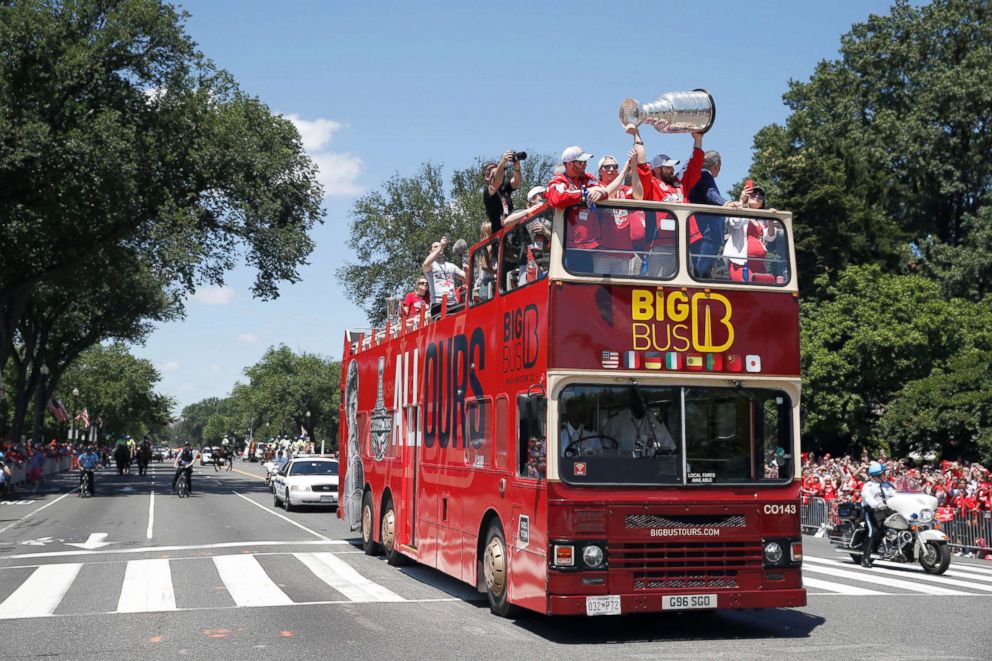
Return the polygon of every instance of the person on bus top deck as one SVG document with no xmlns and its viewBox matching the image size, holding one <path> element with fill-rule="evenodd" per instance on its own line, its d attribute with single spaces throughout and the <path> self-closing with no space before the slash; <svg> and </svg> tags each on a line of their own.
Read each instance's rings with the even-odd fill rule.
<svg viewBox="0 0 992 661">
<path fill-rule="evenodd" d="M 601 208 L 594 211 L 595 221 L 599 225 L 600 251 L 592 256 L 595 274 L 630 275 L 636 272 L 636 265 L 640 263 L 635 257 L 633 252 L 619 252 L 633 250 L 634 246 L 642 243 L 645 231 L 645 218 L 643 212 Z M 611 154 L 600 159 L 597 170 L 600 182 L 610 191 L 609 199 L 627 200 L 632 199 L 632 188 L 623 182 L 634 167 L 634 157 L 629 158 L 621 170 L 616 159 Z"/>
<path fill-rule="evenodd" d="M 482 166 L 482 173 L 485 184 L 483 192 L 483 199 L 485 210 L 493 232 L 498 231 L 502 226 L 506 217 L 513 213 L 512 193 L 521 185 L 521 167 L 513 149 L 508 149 L 502 155 L 498 163 L 488 163 Z M 512 163 L 513 173 L 512 178 L 508 182 L 503 179 L 507 163 Z"/>
<path fill-rule="evenodd" d="M 447 298 L 449 306 L 456 302 L 455 293 L 456 287 L 455 278 L 465 281 L 465 272 L 458 266 L 445 260 L 444 252 L 448 244 L 448 239 L 445 235 L 441 240 L 432 244 L 431 251 L 423 263 L 422 270 L 427 277 L 431 303 L 431 314 L 440 314 L 442 301 Z"/>
<path fill-rule="evenodd" d="M 625 129 L 634 137 L 634 149 L 637 159 L 637 176 L 633 181 L 633 199 L 675 203 L 686 203 L 688 193 L 700 179 L 704 154 L 702 147 L 703 132 L 692 132 L 694 143 L 692 155 L 681 177 L 676 176 L 675 169 L 681 162 L 662 154 L 655 156 L 649 168 L 643 141 L 636 126 L 630 125 Z M 655 277 L 669 277 L 674 274 L 677 267 L 677 241 L 674 223 L 663 214 L 656 214 L 657 220 L 646 227 L 645 239 L 652 254 L 648 258 L 648 275 Z"/>
<path fill-rule="evenodd" d="M 557 209 L 564 209 L 580 203 L 593 204 L 610 195 L 599 182 L 585 171 L 587 162 L 592 158 L 592 154 L 586 153 L 578 146 L 571 146 L 563 150 L 561 159 L 565 171 L 555 175 L 547 184 L 546 198 L 551 207 Z M 566 245 L 565 266 L 571 271 L 581 273 L 593 273 L 592 253 L 599 245 L 599 230 L 587 208 L 575 208 L 566 213 Z"/>
<path fill-rule="evenodd" d="M 422 308 L 429 308 L 430 302 L 428 287 L 428 281 L 426 276 L 422 275 L 417 278 L 414 291 L 408 293 L 404 299 L 402 306 L 403 314 L 406 319 L 418 318 Z"/>
<path fill-rule="evenodd" d="M 766 271 L 764 259 L 767 253 L 765 241 L 777 240 L 778 233 L 774 223 L 765 220 L 729 217 L 726 222 L 727 228 L 727 237 L 722 254 L 727 260 L 730 280 L 740 282 L 770 279 L 774 280 L 773 276 L 765 277 Z M 740 202 L 741 207 L 747 209 L 763 209 L 765 205 L 765 191 L 761 186 L 746 187 L 741 193 Z"/>
<path fill-rule="evenodd" d="M 862 549 L 862 567 L 872 568 L 871 552 L 876 550 L 884 531 L 883 525 L 888 507 L 887 499 L 897 494 L 895 489 L 885 478 L 885 464 L 876 461 L 871 463 L 869 470 L 869 479 L 865 484 L 861 491 L 864 516 L 868 529 L 868 533 L 865 537 Z"/>
<path fill-rule="evenodd" d="M 692 257 L 690 264 L 696 277 L 709 278 L 723 242 L 725 227 L 725 219 L 724 215 L 706 214 L 698 218 L 694 214 L 690 220 L 689 233 L 689 251 Z M 740 208 L 740 202 L 723 197 L 716 182 L 722 168 L 722 160 L 719 152 L 712 150 L 705 151 L 699 182 L 689 191 L 689 203 L 736 208 Z"/>
</svg>

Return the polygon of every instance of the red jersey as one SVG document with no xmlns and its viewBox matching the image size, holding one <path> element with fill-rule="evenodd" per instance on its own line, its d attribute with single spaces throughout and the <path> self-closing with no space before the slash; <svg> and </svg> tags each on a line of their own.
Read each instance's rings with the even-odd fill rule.
<svg viewBox="0 0 992 661">
<path fill-rule="evenodd" d="M 613 250 L 633 250 L 637 242 L 643 241 L 645 233 L 645 218 L 643 212 L 601 208 L 592 212 L 595 216 L 599 229 L 599 245 L 603 248 Z M 610 198 L 623 200 L 632 199 L 632 189 L 627 186 L 621 186 Z"/>
<path fill-rule="evenodd" d="M 419 315 L 421 307 L 429 306 L 429 300 L 425 297 L 419 295 L 415 292 L 409 292 L 406 296 L 403 302 L 403 312 L 406 317 L 414 317 Z"/>
<path fill-rule="evenodd" d="M 673 203 L 683 203 L 687 201 L 685 192 L 691 189 L 700 179 L 704 154 L 703 150 L 694 148 L 692 155 L 680 179 L 676 181 L 676 185 L 670 185 L 652 175 L 649 164 L 645 163 L 637 165 L 637 174 L 641 182 L 645 200 Z M 674 221 L 658 213 L 657 220 L 658 225 L 655 239 L 650 246 L 673 246 L 677 243 Z M 690 242 L 698 241 L 701 237 L 693 217 L 689 225 Z"/>
<path fill-rule="evenodd" d="M 573 179 L 564 174 L 557 175 L 548 182 L 545 197 L 549 204 L 556 209 L 564 209 L 572 205 L 582 202 L 582 188 L 589 188 L 599 185 L 598 181 L 586 172 L 580 178 Z"/>
</svg>

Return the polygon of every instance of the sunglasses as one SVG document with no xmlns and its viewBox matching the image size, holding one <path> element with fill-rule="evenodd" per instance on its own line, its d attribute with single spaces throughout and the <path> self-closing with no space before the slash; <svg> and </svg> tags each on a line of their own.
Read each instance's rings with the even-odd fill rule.
<svg viewBox="0 0 992 661">
<path fill-rule="evenodd" d="M 601 169 L 609 171 L 618 171 L 619 168 L 617 164 L 609 164 L 601 166 Z"/>
<path fill-rule="evenodd" d="M 419 282 L 418 281 L 417 286 L 427 286 L 428 283 L 426 282 Z"/>
</svg>

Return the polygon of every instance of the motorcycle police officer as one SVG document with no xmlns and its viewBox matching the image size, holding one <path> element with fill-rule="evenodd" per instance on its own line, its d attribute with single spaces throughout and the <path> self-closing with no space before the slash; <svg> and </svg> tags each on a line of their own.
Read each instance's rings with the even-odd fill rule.
<svg viewBox="0 0 992 661">
<path fill-rule="evenodd" d="M 885 465 L 879 462 L 872 462 L 869 468 L 869 480 L 865 484 L 861 492 L 864 515 L 868 530 L 864 540 L 861 565 L 867 568 L 872 568 L 871 552 L 876 549 L 883 534 L 883 525 L 888 507 L 887 499 L 897 494 L 894 487 L 884 479 Z"/>
</svg>

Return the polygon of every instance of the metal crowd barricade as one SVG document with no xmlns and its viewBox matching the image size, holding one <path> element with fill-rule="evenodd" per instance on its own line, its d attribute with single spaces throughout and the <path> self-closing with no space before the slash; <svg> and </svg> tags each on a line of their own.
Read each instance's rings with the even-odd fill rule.
<svg viewBox="0 0 992 661">
<path fill-rule="evenodd" d="M 803 533 L 814 534 L 826 528 L 828 522 L 829 503 L 822 498 L 803 496 L 801 504 L 801 528 Z"/>
<path fill-rule="evenodd" d="M 975 549 L 988 551 L 992 546 L 992 512 L 986 511 L 977 511 L 979 512 L 957 513 L 953 520 L 941 523 L 941 529 L 949 536 L 949 545 L 964 550 Z"/>
</svg>

